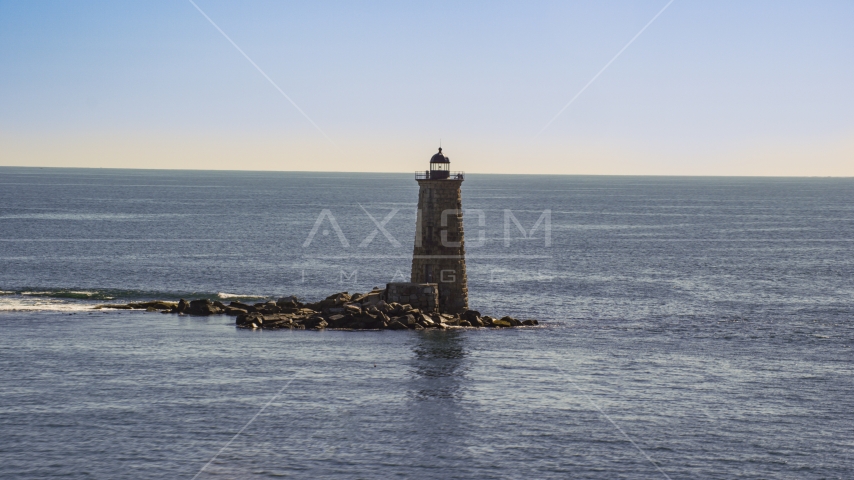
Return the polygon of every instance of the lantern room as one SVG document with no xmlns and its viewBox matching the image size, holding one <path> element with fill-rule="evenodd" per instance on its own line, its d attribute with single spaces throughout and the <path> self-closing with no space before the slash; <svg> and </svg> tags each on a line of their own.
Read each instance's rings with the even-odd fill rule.
<svg viewBox="0 0 854 480">
<path fill-rule="evenodd" d="M 437 154 L 433 155 L 430 161 L 430 170 L 429 179 L 447 179 L 450 175 L 450 165 L 449 158 L 444 155 L 440 146 Z"/>
</svg>

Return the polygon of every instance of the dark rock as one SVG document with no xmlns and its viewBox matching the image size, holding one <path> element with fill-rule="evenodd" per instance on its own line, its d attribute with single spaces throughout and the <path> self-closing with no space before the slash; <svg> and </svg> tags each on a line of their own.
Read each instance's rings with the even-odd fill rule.
<svg viewBox="0 0 854 480">
<path fill-rule="evenodd" d="M 343 292 L 331 295 L 324 300 L 318 303 L 321 310 L 326 310 L 333 307 L 343 307 L 344 304 L 348 303 L 351 299 L 350 295 L 346 292 Z"/>
<path fill-rule="evenodd" d="M 434 328 L 443 329 L 454 326 L 469 327 L 489 326 L 502 328 L 540 325 L 535 319 L 519 320 L 508 315 L 498 319 L 488 316 L 481 317 L 477 310 L 466 310 L 461 314 L 427 313 L 408 304 L 386 303 L 382 291 L 376 289 L 370 293 L 349 295 L 346 291 L 332 295 L 321 302 L 310 304 L 303 304 L 294 297 L 282 297 L 277 302 L 271 301 L 250 305 L 234 301 L 228 305 L 209 299 L 197 299 L 189 302 L 182 298 L 179 302 L 156 301 L 100 305 L 94 308 L 131 309 L 143 309 L 148 312 L 177 313 L 205 316 L 224 313 L 237 317 L 235 322 L 238 327 L 273 329 L 283 328 L 304 329 L 342 328 L 353 329 L 392 329 L 397 330 Z"/>
<path fill-rule="evenodd" d="M 369 293 L 362 296 L 357 300 L 353 300 L 354 302 L 357 301 L 364 306 L 374 306 L 378 304 L 382 301 L 381 292 L 377 291 L 373 291 Z"/>
<path fill-rule="evenodd" d="M 256 311 L 254 306 L 235 301 L 232 301 L 228 306 L 230 307 L 244 310 L 248 312 L 252 312 Z"/>
<path fill-rule="evenodd" d="M 387 327 L 387 322 L 383 319 L 379 317 L 375 318 L 368 316 L 363 318 L 364 323 L 365 321 L 366 328 L 371 329 L 383 329 Z"/>
<path fill-rule="evenodd" d="M 393 302 L 388 304 L 387 303 L 387 308 L 385 311 L 390 317 L 398 316 L 403 313 L 402 307 L 399 303 Z"/>
<path fill-rule="evenodd" d="M 278 322 L 271 324 L 265 323 L 264 326 L 265 329 L 292 329 L 294 325 L 292 322 Z"/>
<path fill-rule="evenodd" d="M 293 318 L 286 314 L 273 314 L 271 315 L 263 315 L 263 324 L 265 328 L 276 326 L 289 325 L 293 323 Z"/>
<path fill-rule="evenodd" d="M 247 326 L 251 324 L 263 324 L 263 316 L 258 313 L 253 312 L 242 314 L 237 316 L 236 321 L 236 325 L 241 326 Z"/>
<path fill-rule="evenodd" d="M 354 329 L 365 329 L 370 328 L 373 323 L 366 320 L 362 318 L 354 318 L 347 324 L 347 328 Z"/>
<path fill-rule="evenodd" d="M 362 309 L 359 305 L 351 304 L 347 304 L 343 306 L 345 313 L 355 314 L 353 315 L 358 315 L 362 313 Z"/>
<path fill-rule="evenodd" d="M 148 302 L 132 302 L 127 304 L 126 307 L 137 309 L 143 309 L 152 311 L 148 309 L 159 310 L 170 310 L 177 307 L 177 303 L 173 302 L 157 301 L 152 301 Z"/>
<path fill-rule="evenodd" d="M 414 315 L 408 314 L 396 318 L 396 320 L 405 325 L 410 326 L 410 327 L 416 323 L 416 319 Z"/>
<path fill-rule="evenodd" d="M 177 312 L 180 313 L 187 313 L 189 309 L 189 303 L 185 301 L 187 300 L 181 299 L 180 299 L 177 306 Z"/>
<path fill-rule="evenodd" d="M 397 320 L 392 320 L 388 325 L 388 329 L 395 330 L 403 330 L 408 329 L 408 327 L 399 321 Z"/>
<path fill-rule="evenodd" d="M 351 297 L 348 292 L 342 292 L 328 296 L 326 300 L 334 300 L 338 304 L 342 305 L 350 301 Z"/>
<path fill-rule="evenodd" d="M 306 328 L 318 329 L 322 329 L 327 328 L 328 324 L 323 318 L 317 317 L 313 317 L 304 321 L 303 324 Z"/>
<path fill-rule="evenodd" d="M 302 308 L 310 309 L 314 311 L 322 311 L 321 302 L 316 302 L 314 303 L 309 303 L 303 304 Z"/>
<path fill-rule="evenodd" d="M 221 309 L 213 304 L 210 299 L 200 299 L 198 300 L 194 300 L 190 302 L 189 307 L 185 313 L 202 316 L 217 314 L 222 313 Z"/>
<path fill-rule="evenodd" d="M 290 296 L 288 297 L 284 297 L 277 299 L 276 304 L 281 308 L 293 308 L 297 309 L 302 307 L 302 303 L 298 300 L 296 296 Z"/>
<path fill-rule="evenodd" d="M 330 328 L 346 328 L 345 325 L 353 318 L 346 315 L 340 314 L 335 314 L 337 315 L 332 315 L 327 318 L 327 321 Z"/>
<path fill-rule="evenodd" d="M 265 314 L 274 314 L 281 313 L 281 310 L 277 304 L 273 301 L 270 301 L 262 303 L 258 303 L 254 305 L 256 311 Z"/>
</svg>

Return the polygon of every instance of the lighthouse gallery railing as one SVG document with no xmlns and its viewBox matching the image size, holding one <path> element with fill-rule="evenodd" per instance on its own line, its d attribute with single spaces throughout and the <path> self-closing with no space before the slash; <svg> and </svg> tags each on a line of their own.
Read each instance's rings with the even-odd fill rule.
<svg viewBox="0 0 854 480">
<path fill-rule="evenodd" d="M 415 171 L 415 180 L 428 180 L 433 179 L 438 180 L 442 179 L 459 180 L 464 180 L 465 172 L 460 171 L 456 172 L 452 172 L 437 170 L 439 171 Z M 433 177 L 431 179 L 431 173 L 433 173 Z"/>
</svg>

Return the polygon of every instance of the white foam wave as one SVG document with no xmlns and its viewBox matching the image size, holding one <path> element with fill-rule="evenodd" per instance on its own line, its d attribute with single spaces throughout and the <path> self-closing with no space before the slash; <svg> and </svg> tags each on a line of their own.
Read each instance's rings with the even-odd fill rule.
<svg viewBox="0 0 854 480">
<path fill-rule="evenodd" d="M 0 299 L 0 312 L 39 311 L 73 312 L 80 311 L 92 310 L 95 305 L 85 303 L 64 301 L 55 299 L 17 297 L 7 297 Z"/>
<path fill-rule="evenodd" d="M 218 294 L 217 292 L 217 297 L 222 299 L 235 298 L 265 298 L 267 297 L 255 295 L 247 295 L 233 294 L 221 292 L 219 292 Z"/>
<path fill-rule="evenodd" d="M 21 293 L 21 295 L 53 295 L 57 293 L 56 291 L 26 291 Z M 83 291 L 62 291 L 61 294 L 68 294 L 79 295 L 92 296 L 97 295 L 97 292 Z"/>
</svg>

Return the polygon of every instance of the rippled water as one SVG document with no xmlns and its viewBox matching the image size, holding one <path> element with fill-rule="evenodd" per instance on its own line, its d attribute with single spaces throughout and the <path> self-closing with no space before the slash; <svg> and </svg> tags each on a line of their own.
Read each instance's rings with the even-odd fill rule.
<svg viewBox="0 0 854 480">
<path fill-rule="evenodd" d="M 851 478 L 854 471 L 854 381 L 852 365 L 854 179 L 469 176 L 463 184 L 471 305 L 484 312 L 542 319 L 545 327 L 509 330 L 338 332 L 236 330 L 228 317 L 199 318 L 152 313 L 92 311 L 91 305 L 107 301 L 212 297 L 249 299 L 291 294 L 313 299 L 341 290 L 362 291 L 408 275 L 417 189 L 410 175 L 135 171 L 0 168 L 0 478 L 194 478 L 232 478 L 521 478 Z M 545 222 L 526 240 L 510 219 L 505 242 L 505 209 L 528 231 L 547 209 L 551 214 L 551 245 L 546 245 Z M 308 243 L 312 228 L 324 208 L 335 218 L 348 247 L 326 219 Z M 398 248 L 380 231 L 361 248 L 378 223 L 398 207 L 385 226 Z M 487 240 L 477 247 L 479 230 Z"/>
</svg>

